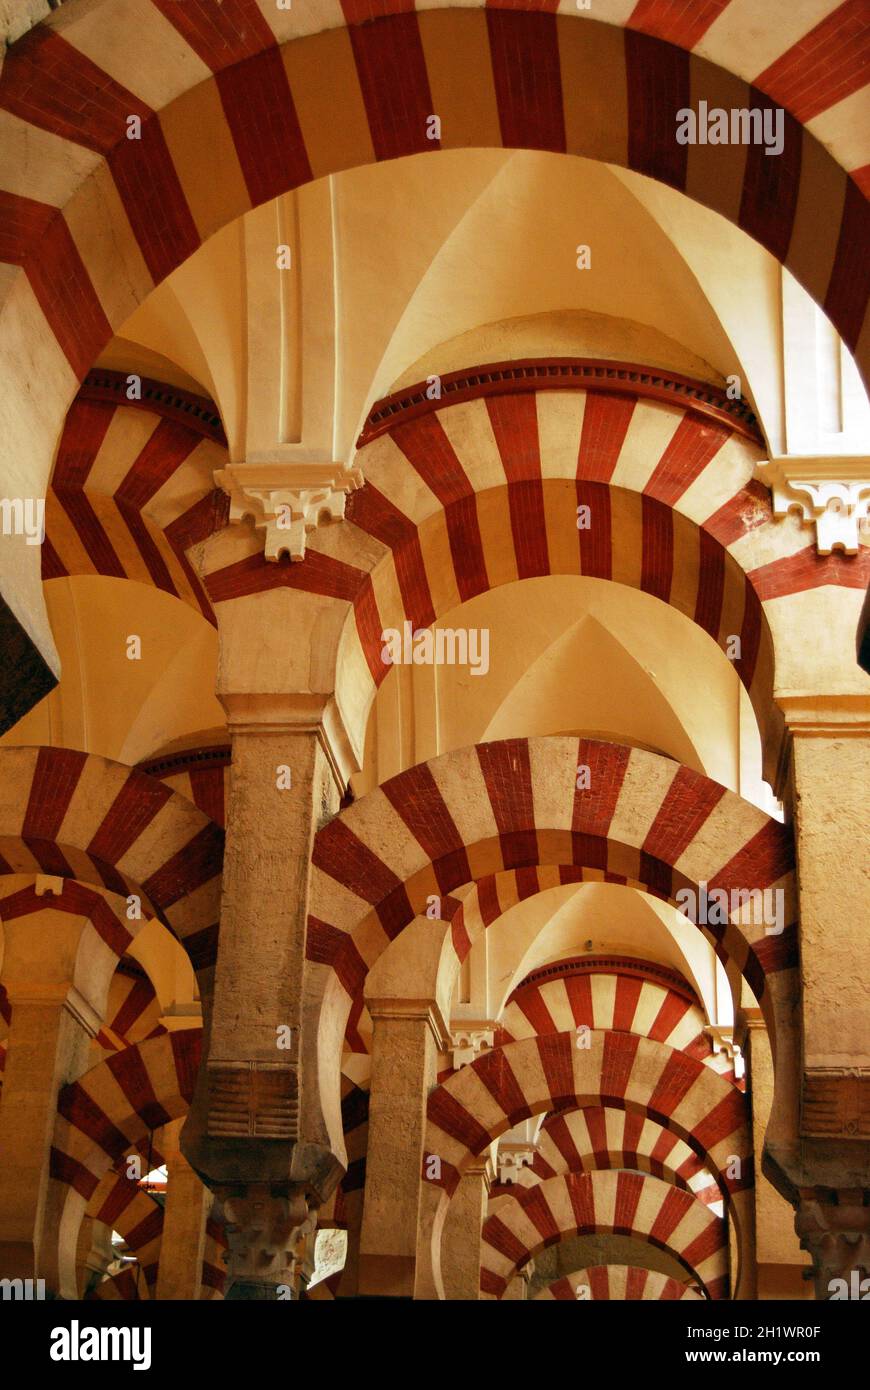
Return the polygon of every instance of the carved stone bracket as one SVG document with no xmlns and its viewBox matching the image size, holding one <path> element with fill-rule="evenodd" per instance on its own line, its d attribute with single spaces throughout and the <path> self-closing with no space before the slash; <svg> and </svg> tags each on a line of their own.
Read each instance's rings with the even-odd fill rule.
<svg viewBox="0 0 870 1390">
<path fill-rule="evenodd" d="M 536 1156 L 536 1151 L 533 1147 L 507 1146 L 503 1145 L 499 1147 L 497 1159 L 499 1182 L 503 1184 L 516 1182 L 523 1167 L 532 1165 Z"/>
<path fill-rule="evenodd" d="M 795 1227 L 801 1246 L 812 1256 L 815 1293 L 819 1300 L 859 1299 L 870 1292 L 870 1193 L 859 1189 L 823 1194 L 811 1189 L 801 1193 L 795 1220 Z M 836 1201 L 821 1199 L 825 1195 L 836 1197 Z"/>
<path fill-rule="evenodd" d="M 339 462 L 264 459 L 232 464 L 215 473 L 215 482 L 230 496 L 230 522 L 237 522 L 250 515 L 256 528 L 265 532 L 265 557 L 276 562 L 285 552 L 293 562 L 304 560 L 307 535 L 321 523 L 338 521 L 344 518 L 347 494 L 362 485 L 364 480 L 359 469 L 348 468 Z"/>
<path fill-rule="evenodd" d="M 488 1022 L 466 1024 L 462 1023 L 451 1024 L 450 1039 L 454 1068 L 458 1069 L 462 1066 L 472 1062 L 485 1051 L 493 1048 L 496 1024 Z"/>
<path fill-rule="evenodd" d="M 852 457 L 812 457 L 784 456 L 756 465 L 756 477 L 772 490 L 774 516 L 783 517 L 792 509 L 799 512 L 806 523 L 815 522 L 818 553 L 825 555 L 838 548 L 851 555 L 857 554 L 859 547 L 859 532 L 870 516 L 870 460 Z"/>
<path fill-rule="evenodd" d="M 745 1064 L 741 1047 L 735 1040 L 733 1028 L 719 1025 L 709 1025 L 704 1028 L 704 1032 L 710 1039 L 714 1056 L 724 1051 L 733 1064 L 735 1079 L 740 1080 L 745 1072 Z"/>
</svg>

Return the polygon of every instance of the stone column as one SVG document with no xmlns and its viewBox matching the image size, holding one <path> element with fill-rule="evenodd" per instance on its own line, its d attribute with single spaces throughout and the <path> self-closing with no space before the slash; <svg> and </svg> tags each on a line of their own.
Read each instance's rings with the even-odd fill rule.
<svg viewBox="0 0 870 1390">
<path fill-rule="evenodd" d="M 481 1237 L 493 1175 L 488 1151 L 475 1159 L 464 1171 L 448 1207 L 441 1238 L 441 1268 L 445 1297 L 449 1301 L 460 1300 L 480 1300 Z"/>
<path fill-rule="evenodd" d="M 435 1083 L 437 1054 L 446 1047 L 448 1032 L 436 1001 L 367 997 L 367 1005 L 373 1020 L 372 1064 L 366 1176 L 359 1263 L 359 1291 L 362 1296 L 409 1298 L 414 1297 L 428 1093 Z"/>
<path fill-rule="evenodd" d="M 867 1040 L 870 1035 L 870 997 L 866 984 L 870 969 L 870 947 L 866 927 L 870 874 L 870 817 L 868 813 L 868 772 L 870 768 L 870 697 L 861 701 L 838 698 L 809 697 L 786 702 L 785 710 L 792 741 L 792 771 L 799 892 L 804 1065 L 801 1130 L 805 1136 L 870 1144 L 870 1069 L 867 1065 Z"/>
<path fill-rule="evenodd" d="M 178 1147 L 183 1120 L 177 1120 L 162 1128 L 157 1140 L 157 1147 L 165 1159 L 167 1170 L 167 1190 L 155 1297 L 159 1300 L 195 1300 L 200 1298 L 206 1222 L 213 1197 L 190 1166 Z"/>
<path fill-rule="evenodd" d="M 870 763 L 870 699 L 866 695 L 803 695 L 781 699 L 790 741 L 790 784 L 794 813 L 799 901 L 801 988 L 801 1073 L 799 1132 L 789 1161 L 783 1164 L 801 1245 L 813 1257 L 816 1296 L 828 1299 L 831 1279 L 866 1277 L 870 1201 L 870 1068 L 867 1064 L 867 1039 L 870 1035 L 870 949 L 866 928 L 870 867 L 870 818 L 867 813 L 867 774 Z"/>
<path fill-rule="evenodd" d="M 4 922 L 4 982 L 12 1012 L 8 1038 L 0 1123 L 0 1277 L 47 1278 L 52 1289 L 58 1262 L 42 1249 L 49 1236 L 56 1239 L 62 1199 L 68 1189 L 49 1182 L 49 1156 L 55 1128 L 59 1090 L 87 1069 L 90 1044 L 102 1024 L 109 984 L 118 956 L 92 928 L 88 916 L 53 908 L 51 895 L 45 897 L 46 906 Z M 62 896 L 64 881 L 52 879 L 42 891 Z"/>
<path fill-rule="evenodd" d="M 183 1150 L 197 1171 L 234 1213 L 227 1297 L 235 1274 L 261 1291 L 273 1273 L 275 1285 L 286 1283 L 285 1252 L 296 1242 L 294 1233 L 329 1193 L 342 1172 L 336 1157 L 299 1125 L 306 1085 L 318 1094 L 318 1057 L 302 1058 L 303 983 L 311 851 L 316 828 L 337 811 L 349 771 L 333 706 L 321 697 L 221 693 L 233 742 L 220 930 L 213 999 L 203 996 L 206 1057 L 183 1136 Z"/>
</svg>

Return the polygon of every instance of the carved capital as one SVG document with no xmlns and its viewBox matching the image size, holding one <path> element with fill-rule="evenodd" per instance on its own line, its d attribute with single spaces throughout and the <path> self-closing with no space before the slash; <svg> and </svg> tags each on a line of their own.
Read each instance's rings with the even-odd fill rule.
<svg viewBox="0 0 870 1390">
<path fill-rule="evenodd" d="M 228 1296 L 238 1299 L 268 1299 L 276 1297 L 278 1286 L 295 1290 L 301 1263 L 304 1259 L 308 1238 L 316 1226 L 316 1210 L 310 1209 L 303 1187 L 277 1194 L 265 1185 L 253 1185 L 243 1189 L 218 1189 L 227 1225 L 228 1246 Z"/>
<path fill-rule="evenodd" d="M 823 1300 L 861 1298 L 861 1284 L 870 1278 L 870 1192 L 855 1188 L 826 1195 L 809 1188 L 800 1194 L 795 1220 L 795 1228 L 802 1248 L 809 1253 L 813 1261 L 813 1275 L 816 1297 Z M 835 1200 L 822 1200 L 823 1195 L 835 1196 Z M 870 1281 L 863 1292 L 870 1293 Z"/>
<path fill-rule="evenodd" d="M 306 537 L 318 524 L 343 520 L 347 494 L 362 485 L 364 480 L 359 469 L 348 468 L 340 462 L 320 461 L 253 459 L 243 463 L 231 464 L 215 473 L 215 482 L 230 496 L 230 522 L 238 522 L 249 516 L 258 530 L 264 531 L 264 552 L 267 560 L 276 561 L 285 553 L 293 561 L 302 561 L 305 555 Z"/>
<path fill-rule="evenodd" d="M 784 456 L 756 465 L 756 477 L 772 490 L 774 516 L 782 517 L 792 510 L 799 512 L 805 522 L 815 524 L 817 547 L 820 554 L 826 555 L 839 548 L 849 555 L 857 554 L 859 547 L 859 530 L 870 515 L 870 460 L 851 457 L 812 457 Z"/>
</svg>

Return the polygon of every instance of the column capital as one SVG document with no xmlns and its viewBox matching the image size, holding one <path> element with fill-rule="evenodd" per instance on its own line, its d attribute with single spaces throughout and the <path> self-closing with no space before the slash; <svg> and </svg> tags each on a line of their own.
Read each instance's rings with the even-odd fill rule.
<svg viewBox="0 0 870 1390">
<path fill-rule="evenodd" d="M 472 1177 L 479 1177 L 483 1182 L 488 1196 L 496 1180 L 496 1169 L 489 1147 L 480 1154 L 473 1157 L 469 1163 L 465 1165 L 461 1173 L 461 1178 Z"/>
<path fill-rule="evenodd" d="M 825 556 L 838 548 L 850 555 L 857 554 L 860 543 L 860 530 L 870 514 L 870 459 L 853 456 L 790 456 L 774 457 L 756 465 L 755 477 L 771 489 L 775 517 L 783 518 L 792 509 L 801 514 L 804 523 L 815 523 L 817 550 Z"/>
<path fill-rule="evenodd" d="M 70 981 L 45 982 L 25 982 L 10 983 L 6 990 L 6 996 L 13 1009 L 26 1005 L 55 1009 L 64 1009 L 91 1038 L 97 1037 L 103 1023 L 103 1013 Z"/>
<path fill-rule="evenodd" d="M 867 738 L 870 734 L 870 696 L 862 693 L 828 693 L 786 694 L 777 695 L 776 701 L 783 714 L 789 734 L 795 738 L 827 737 L 832 738 Z"/>
<path fill-rule="evenodd" d="M 323 522 L 335 522 L 344 518 L 347 493 L 363 485 L 362 472 L 341 462 L 316 457 L 304 458 L 297 451 L 291 458 L 279 447 L 274 450 L 249 456 L 248 461 L 233 463 L 215 473 L 215 483 L 230 496 L 230 523 L 250 517 L 256 529 L 264 533 L 264 552 L 267 559 L 276 562 L 286 553 L 292 561 L 304 561 L 307 535 Z"/>
<path fill-rule="evenodd" d="M 800 1190 L 796 1209 L 795 1228 L 802 1248 L 811 1255 L 816 1296 L 820 1300 L 860 1298 L 859 1286 L 870 1277 L 870 1191 L 861 1189 L 833 1191 L 810 1188 Z"/>
<path fill-rule="evenodd" d="M 278 1285 L 295 1286 L 300 1241 L 316 1226 L 317 1212 L 309 1207 L 304 1189 L 291 1189 L 276 1194 L 268 1185 L 251 1184 L 243 1189 L 216 1187 L 215 1192 L 222 1204 L 226 1219 L 229 1247 L 227 1296 L 244 1299 L 267 1299 L 275 1297 Z"/>
<path fill-rule="evenodd" d="M 366 1007 L 373 1021 L 417 1021 L 427 1024 L 432 1034 L 436 1046 L 440 1052 L 446 1051 L 449 1045 L 450 1037 L 449 1030 L 438 1003 L 434 1000 L 422 999 L 403 999 L 388 997 L 366 998 Z"/>
<path fill-rule="evenodd" d="M 328 762 L 341 796 L 345 795 L 351 774 L 358 770 L 358 763 L 334 694 L 328 693 L 266 691 L 260 692 L 218 690 L 218 697 L 227 715 L 227 725 L 230 735 L 315 735 Z"/>
</svg>

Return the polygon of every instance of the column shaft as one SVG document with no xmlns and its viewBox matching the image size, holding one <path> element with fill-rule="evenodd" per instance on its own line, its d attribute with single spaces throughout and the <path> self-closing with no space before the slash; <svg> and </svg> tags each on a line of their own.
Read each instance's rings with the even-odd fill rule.
<svg viewBox="0 0 870 1390">
<path fill-rule="evenodd" d="M 0 1276 L 34 1279 L 40 1272 L 40 1249 L 46 1224 L 50 1150 L 57 1116 L 57 1099 L 61 1086 L 85 1070 L 92 1034 L 67 1006 L 65 997 L 33 999 L 11 994 L 12 1018 L 8 1040 L 0 1123 Z"/>
<path fill-rule="evenodd" d="M 359 1260 L 359 1288 L 362 1295 L 412 1298 L 414 1289 L 427 1096 L 435 1080 L 436 1036 L 428 1009 L 413 1010 L 396 1002 L 387 1014 L 370 1002 L 374 1024 L 366 1177 Z"/>
<path fill-rule="evenodd" d="M 444 1224 L 441 1242 L 441 1266 L 445 1297 L 448 1301 L 459 1300 L 480 1300 L 481 1235 L 486 1212 L 488 1193 L 486 1163 L 473 1166 L 464 1172 L 450 1202 Z"/>
<path fill-rule="evenodd" d="M 167 1173 L 167 1188 L 156 1291 L 157 1300 L 197 1300 L 200 1296 L 206 1221 L 212 1200 L 212 1195 L 189 1165 L 177 1145 L 183 1122 L 179 1120 L 165 1127 L 159 1136 L 158 1147 L 166 1159 Z"/>
</svg>

